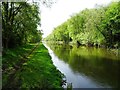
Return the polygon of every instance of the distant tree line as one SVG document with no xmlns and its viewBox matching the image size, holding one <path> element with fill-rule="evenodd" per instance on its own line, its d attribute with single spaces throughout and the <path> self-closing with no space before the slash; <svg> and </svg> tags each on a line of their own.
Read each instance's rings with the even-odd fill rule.
<svg viewBox="0 0 120 90">
<path fill-rule="evenodd" d="M 40 16 L 39 8 L 37 4 L 37 3 L 18 2 L 2 2 L 2 44 L 3 48 L 11 48 L 16 47 L 16 46 L 25 44 L 29 42 L 37 42 L 41 40 L 41 38 L 42 34 L 40 30 L 37 30 L 38 25 L 40 25 L 40 18 L 39 14 Z"/>
<path fill-rule="evenodd" d="M 74 15 L 69 19 L 65 22 L 54 29 L 54 30 L 49 36 L 45 38 L 45 40 L 52 41 L 62 41 L 66 43 L 73 42 L 73 43 L 77 43 L 83 45 L 94 46 L 103 46 L 111 48 L 118 47 L 120 44 L 120 1 L 118 2 L 111 2 L 109 5 L 105 6 L 96 6 L 95 8 L 91 9 L 86 9 Z"/>
</svg>

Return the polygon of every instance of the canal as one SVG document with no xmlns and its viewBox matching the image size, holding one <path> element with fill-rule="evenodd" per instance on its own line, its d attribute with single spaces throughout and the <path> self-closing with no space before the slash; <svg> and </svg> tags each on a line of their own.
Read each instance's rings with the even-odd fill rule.
<svg viewBox="0 0 120 90">
<path fill-rule="evenodd" d="M 119 73 L 120 67 L 119 69 L 120 63 L 119 55 L 111 51 L 104 48 L 99 48 L 91 47 L 79 46 L 81 47 L 67 45 L 61 44 L 46 44 L 44 43 L 45 46 L 48 50 L 54 64 L 57 68 L 60 71 L 66 76 L 67 82 L 72 83 L 73 88 L 115 88 L 119 86 L 119 80 L 120 82 Z"/>
</svg>

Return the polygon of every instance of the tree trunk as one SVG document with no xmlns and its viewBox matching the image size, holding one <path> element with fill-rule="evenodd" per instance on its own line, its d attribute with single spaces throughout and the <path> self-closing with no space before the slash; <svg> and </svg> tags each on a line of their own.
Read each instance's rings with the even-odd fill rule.
<svg viewBox="0 0 120 90">
<path fill-rule="evenodd" d="M 6 50 L 8 47 L 8 41 L 10 40 L 6 39 L 5 46 Z"/>
</svg>

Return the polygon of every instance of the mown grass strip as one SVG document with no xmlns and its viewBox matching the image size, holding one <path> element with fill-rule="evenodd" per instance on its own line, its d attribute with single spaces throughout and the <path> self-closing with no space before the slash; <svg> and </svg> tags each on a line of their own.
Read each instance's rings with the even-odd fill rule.
<svg viewBox="0 0 120 90">
<path fill-rule="evenodd" d="M 10 83 L 12 84 L 9 83 L 9 87 L 14 88 L 24 88 L 28 89 L 37 88 L 45 90 L 54 88 L 54 89 L 57 88 L 61 88 L 62 90 L 61 85 L 62 79 L 62 75 L 56 68 L 53 64 L 53 61 L 52 63 L 51 58 L 49 54 L 47 49 L 42 45 L 44 44 L 39 44 L 38 46 L 32 53 L 29 57 L 27 61 L 23 63 L 22 67 L 21 67 L 15 74 L 14 80 Z"/>
</svg>

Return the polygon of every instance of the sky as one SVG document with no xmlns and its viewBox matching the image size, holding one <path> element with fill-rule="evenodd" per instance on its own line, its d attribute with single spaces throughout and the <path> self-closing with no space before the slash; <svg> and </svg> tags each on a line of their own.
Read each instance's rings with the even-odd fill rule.
<svg viewBox="0 0 120 90">
<path fill-rule="evenodd" d="M 43 33 L 43 37 L 45 37 L 51 33 L 53 29 L 64 22 L 69 18 L 70 18 L 71 15 L 75 13 L 79 13 L 82 10 L 86 8 L 94 8 L 96 4 L 100 5 L 102 4 L 106 5 L 112 1 L 113 0 L 57 0 L 57 2 L 50 7 L 52 8 L 48 8 L 42 5 L 41 8 L 41 30 L 42 28 L 44 35 Z"/>
</svg>

